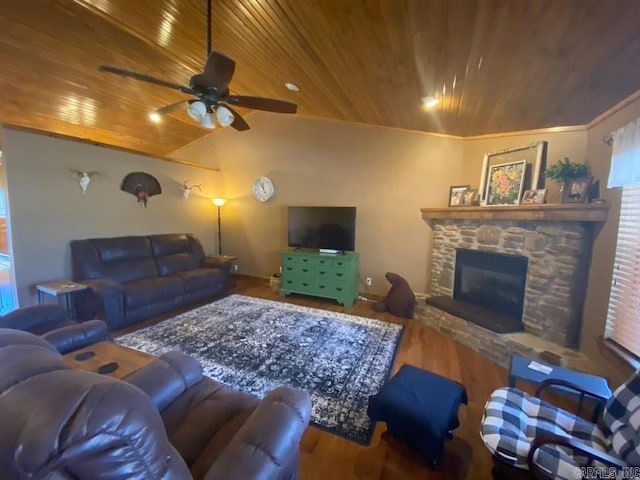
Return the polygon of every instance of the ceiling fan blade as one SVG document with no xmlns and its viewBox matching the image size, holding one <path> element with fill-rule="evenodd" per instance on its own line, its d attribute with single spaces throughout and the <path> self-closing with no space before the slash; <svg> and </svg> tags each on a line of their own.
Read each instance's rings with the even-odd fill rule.
<svg viewBox="0 0 640 480">
<path fill-rule="evenodd" d="M 240 116 L 238 112 L 227 105 L 224 106 L 234 115 L 234 120 L 230 126 L 239 131 L 245 131 L 250 129 L 250 127 L 244 119 Z"/>
<path fill-rule="evenodd" d="M 215 51 L 211 51 L 206 62 L 204 69 L 204 76 L 207 82 L 207 86 L 215 86 L 218 92 L 223 92 L 227 91 L 229 83 L 235 70 L 235 61 L 220 52 Z"/>
<path fill-rule="evenodd" d="M 296 113 L 297 109 L 297 105 L 294 103 L 282 100 L 261 97 L 238 95 L 235 95 L 226 97 L 225 101 L 231 104 L 247 108 L 283 113 Z"/>
<path fill-rule="evenodd" d="M 162 115 L 167 114 L 184 108 L 189 104 L 188 100 L 181 100 L 181 101 L 171 104 L 165 106 L 157 109 L 154 112 L 160 115 Z"/>
<path fill-rule="evenodd" d="M 142 81 L 178 90 L 187 93 L 193 94 L 194 92 L 187 87 L 171 82 L 156 78 L 152 76 L 129 70 L 117 67 L 106 65 L 101 65 L 97 68 L 101 71 L 112 73 Z"/>
</svg>

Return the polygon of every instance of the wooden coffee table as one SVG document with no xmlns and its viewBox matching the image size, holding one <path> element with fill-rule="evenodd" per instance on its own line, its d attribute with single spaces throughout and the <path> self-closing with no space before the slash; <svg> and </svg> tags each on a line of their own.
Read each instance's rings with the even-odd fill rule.
<svg viewBox="0 0 640 480">
<path fill-rule="evenodd" d="M 70 367 L 95 373 L 99 373 L 99 368 L 110 363 L 114 362 L 118 364 L 117 368 L 111 372 L 104 374 L 114 378 L 121 379 L 152 362 L 157 357 L 110 342 L 101 342 L 76 351 L 63 355 L 63 362 Z M 91 351 L 93 355 L 86 353 Z M 85 355 L 89 357 L 84 359 Z"/>
</svg>

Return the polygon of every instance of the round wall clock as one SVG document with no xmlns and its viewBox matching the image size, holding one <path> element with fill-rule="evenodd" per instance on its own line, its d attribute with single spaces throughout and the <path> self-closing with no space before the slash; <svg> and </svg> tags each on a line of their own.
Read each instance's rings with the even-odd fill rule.
<svg viewBox="0 0 640 480">
<path fill-rule="evenodd" d="M 253 194 L 256 199 L 262 202 L 266 202 L 272 198 L 275 192 L 275 188 L 273 182 L 267 177 L 260 177 L 256 179 L 253 185 Z"/>
</svg>

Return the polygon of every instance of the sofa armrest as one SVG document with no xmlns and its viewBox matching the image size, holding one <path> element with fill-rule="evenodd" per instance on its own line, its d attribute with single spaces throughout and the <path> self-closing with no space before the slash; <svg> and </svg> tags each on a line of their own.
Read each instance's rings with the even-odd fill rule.
<svg viewBox="0 0 640 480">
<path fill-rule="evenodd" d="M 107 341 L 111 341 L 108 331 L 106 323 L 99 320 L 91 320 L 85 322 L 66 326 L 53 330 L 42 335 L 43 338 L 53 345 L 60 354 L 65 354 L 99 342 Z"/>
<path fill-rule="evenodd" d="M 204 259 L 203 263 L 203 267 L 208 268 L 218 268 L 222 270 L 227 274 L 229 274 L 233 260 L 237 257 L 222 255 L 216 256 L 208 256 Z"/>
<path fill-rule="evenodd" d="M 101 279 L 90 279 L 82 280 L 81 283 L 88 286 L 92 290 L 96 293 L 101 296 L 112 296 L 122 294 L 124 293 L 124 287 L 122 284 L 110 279 L 103 278 Z"/>
<path fill-rule="evenodd" d="M 66 309 L 58 304 L 45 304 L 43 305 L 37 305 L 22 307 L 8 313 L 0 318 L 0 328 L 8 328 L 26 331 L 30 331 L 34 329 L 42 330 L 44 326 L 51 325 L 51 328 L 56 328 L 56 326 L 64 323 L 67 319 Z"/>
<path fill-rule="evenodd" d="M 311 400 L 306 392 L 287 387 L 280 387 L 267 394 L 262 401 L 234 436 L 231 441 L 205 475 L 205 480 L 241 480 L 250 478 L 271 479 L 283 478 L 285 473 L 293 468 L 292 478 L 295 478 L 301 438 L 309 422 L 311 410 Z"/>
<path fill-rule="evenodd" d="M 102 278 L 104 279 L 85 279 L 80 281 L 90 288 L 79 292 L 74 296 L 75 307 L 81 319 L 92 319 L 98 317 L 105 320 L 110 331 L 124 326 L 125 313 L 124 312 L 124 287 L 122 284 L 110 279 Z"/>
<path fill-rule="evenodd" d="M 123 378 L 127 382 L 136 386 L 146 393 L 159 411 L 163 410 L 187 389 L 199 382 L 202 378 L 202 369 L 199 363 L 194 358 L 177 351 L 171 351 L 162 355 L 151 363 Z"/>
</svg>

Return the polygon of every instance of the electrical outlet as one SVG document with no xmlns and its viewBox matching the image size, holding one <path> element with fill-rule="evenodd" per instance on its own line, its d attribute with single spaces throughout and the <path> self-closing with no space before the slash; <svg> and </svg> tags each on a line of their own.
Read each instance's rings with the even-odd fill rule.
<svg viewBox="0 0 640 480">
<path fill-rule="evenodd" d="M 239 268 L 239 265 L 238 264 L 234 264 L 233 267 L 234 272 L 238 272 Z"/>
<path fill-rule="evenodd" d="M 366 284 L 368 287 L 372 286 L 372 279 L 371 277 L 367 277 L 366 280 Z"/>
<path fill-rule="evenodd" d="M 279 269 L 279 273 L 282 274 L 282 266 L 280 266 Z"/>
</svg>

